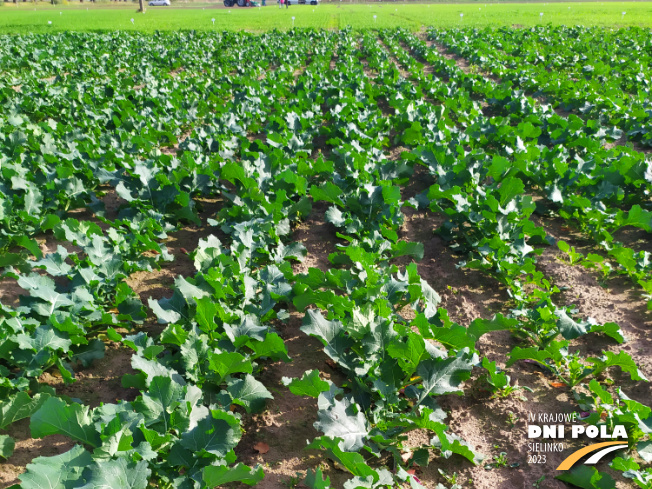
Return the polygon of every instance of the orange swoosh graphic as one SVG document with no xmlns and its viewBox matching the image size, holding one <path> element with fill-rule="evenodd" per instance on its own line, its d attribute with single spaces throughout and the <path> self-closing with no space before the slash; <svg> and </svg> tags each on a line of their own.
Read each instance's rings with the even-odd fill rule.
<svg viewBox="0 0 652 489">
<path fill-rule="evenodd" d="M 581 458 L 587 454 L 605 447 L 618 444 L 622 444 L 627 443 L 622 441 L 613 441 L 611 442 L 604 442 L 591 445 L 578 450 L 570 455 L 558 466 L 556 470 L 568 470 Z"/>
</svg>

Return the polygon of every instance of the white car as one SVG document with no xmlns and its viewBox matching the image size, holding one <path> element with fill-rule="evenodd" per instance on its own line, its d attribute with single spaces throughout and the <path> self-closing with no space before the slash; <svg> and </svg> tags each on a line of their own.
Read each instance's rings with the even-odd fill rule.
<svg viewBox="0 0 652 489">
<path fill-rule="evenodd" d="M 171 5 L 170 0 L 151 0 L 148 5 L 151 6 L 169 6 Z"/>
</svg>

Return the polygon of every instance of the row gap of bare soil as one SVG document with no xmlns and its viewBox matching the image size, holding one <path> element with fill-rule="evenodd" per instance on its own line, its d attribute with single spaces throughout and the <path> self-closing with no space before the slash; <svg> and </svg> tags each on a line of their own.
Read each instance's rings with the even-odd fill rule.
<svg viewBox="0 0 652 489">
<path fill-rule="evenodd" d="M 527 459 L 527 414 L 572 412 L 579 410 L 570 389 L 554 387 L 554 378 L 534 365 L 520 362 L 512 366 L 508 371 L 513 384 L 530 387 L 533 393 L 523 391 L 504 399 L 489 399 L 472 384 L 468 396 L 444 396 L 440 404 L 451 413 L 448 423 L 454 431 L 489 456 L 505 450 L 509 463 L 517 462 L 519 467 L 496 469 L 487 472 L 483 466 L 471 467 L 465 461 L 454 457 L 442 464 L 447 473 L 457 472 L 462 480 L 473 481 L 473 487 L 499 488 L 530 487 L 543 477 L 544 482 L 540 487 L 561 488 L 567 485 L 556 480 L 554 468 L 572 451 L 588 444 L 590 440 L 564 441 L 564 451 L 547 453 L 547 461 L 545 465 L 529 464 Z M 556 247 L 546 247 L 538 261 L 538 268 L 562 289 L 558 305 L 575 305 L 581 318 L 591 317 L 599 323 L 613 321 L 619 324 L 630 341 L 622 347 L 607 337 L 588 334 L 572 344 L 586 355 L 600 356 L 603 350 L 616 351 L 622 349 L 630 353 L 646 376 L 652 374 L 650 355 L 652 344 L 649 337 L 650 314 L 640 291 L 634 290 L 630 281 L 623 277 L 612 278 L 607 288 L 600 282 L 598 272 L 564 264 Z M 428 272 L 429 253 L 438 247 L 425 243 L 425 257 L 419 265 L 420 274 L 442 295 L 442 306 L 448 310 L 452 319 L 461 324 L 467 324 L 476 317 L 491 317 L 488 313 L 505 312 L 510 299 L 500 285 L 482 272 L 457 269 L 441 281 L 454 296 L 462 297 L 462 303 L 472 305 L 472 312 L 460 315 L 463 306 L 452 312 L 448 295 Z M 507 331 L 489 333 L 480 339 L 477 346 L 481 354 L 503 367 L 510 351 L 519 344 Z M 652 397 L 649 383 L 631 381 L 628 376 L 613 368 L 609 373 L 616 385 L 622 386 L 632 398 L 643 401 Z M 554 218 L 543 224 L 551 236 L 572 243 L 582 236 L 573 232 L 561 218 Z M 434 46 L 442 56 L 455 60 L 457 66 L 468 74 L 472 69 L 468 61 L 447 52 L 443 46 L 427 40 L 429 48 Z M 460 261 L 462 257 L 454 257 L 444 244 L 438 255 L 444 259 L 444 266 L 439 271 Z M 409 230 L 411 220 L 417 220 L 419 227 L 431 217 L 409 209 L 406 213 L 406 225 Z M 615 477 L 619 488 L 628 487 L 604 460 L 597 468 Z M 442 465 L 433 464 L 422 472 L 425 480 L 429 480 Z M 647 243 L 643 231 L 633 230 L 630 242 Z M 473 296 L 468 285 L 478 283 L 480 295 Z M 458 289 L 454 286 L 456 279 L 462 282 Z M 430 65 L 424 60 L 420 60 L 426 69 Z M 423 186 L 424 176 L 416 178 Z M 395 57 L 391 56 L 393 62 L 400 66 Z"/>
<path fill-rule="evenodd" d="M 301 479 L 307 470 L 319 468 L 330 477 L 333 487 L 341 487 L 349 477 L 345 472 L 341 471 L 317 452 L 304 449 L 306 444 L 321 434 L 313 427 L 318 411 L 316 399 L 293 395 L 281 380 L 285 377 L 298 379 L 307 371 L 318 369 L 321 378 L 341 385 L 346 379 L 327 356 L 320 341 L 307 335 L 300 330 L 304 313 L 291 306 L 289 319 L 284 323 L 278 322 L 275 326 L 285 343 L 291 362 L 287 363 L 280 361 L 267 364 L 263 369 L 259 378 L 273 395 L 263 413 L 244 417 L 245 434 L 236 448 L 238 460 L 250 466 L 261 464 L 265 471 L 265 479 L 255 486 L 265 489 L 291 487 L 292 482 Z M 328 256 L 342 240 L 336 238 L 332 225 L 326 222 L 325 214 L 330 205 L 325 202 L 315 202 L 310 215 L 293 229 L 291 241 L 303 244 L 308 252 L 303 262 L 293 262 L 293 273 L 298 274 L 307 273 L 310 268 L 318 268 L 324 272 L 332 268 Z M 313 141 L 312 158 L 327 157 L 333 152 L 324 135 L 317 135 Z M 330 61 L 330 69 L 336 69 L 336 53 Z M 294 78 L 299 77 L 307 67 L 303 68 Z M 330 124 L 329 120 L 323 120 L 322 125 Z"/>
<path fill-rule="evenodd" d="M 525 385 L 533 388 L 534 394 L 522 392 L 504 399 L 490 399 L 475 371 L 471 381 L 466 383 L 463 396 L 449 395 L 438 398 L 438 402 L 450 414 L 446 422 L 453 431 L 488 457 L 484 462 L 476 467 L 457 455 L 447 460 L 437 455 L 427 467 L 417 468 L 417 475 L 428 486 L 446 482 L 438 470 L 450 475 L 457 474 L 459 482 L 479 488 L 503 488 L 526 487 L 547 474 L 545 466 L 528 466 L 526 458 L 527 422 L 528 413 L 568 411 L 570 398 L 567 392 L 555 392 L 541 372 L 531 364 L 509 371 L 513 384 Z M 506 290 L 496 279 L 478 270 L 460 268 L 456 265 L 465 258 L 457 254 L 436 232 L 444 221 L 443 217 L 428 210 L 420 211 L 405 207 L 405 221 L 400 231 L 402 239 L 424 243 L 424 258 L 417 263 L 419 273 L 442 297 L 441 307 L 447 310 L 451 320 L 467 327 L 476 318 L 490 319 L 497 313 L 507 314 L 510 300 Z M 511 349 L 518 344 L 509 332 L 499 331 L 484 335 L 476 345 L 481 354 L 503 366 Z M 402 190 L 402 199 L 406 200 L 426 190 L 434 182 L 424 167 L 417 165 L 409 182 Z M 432 434 L 424 430 L 416 430 L 410 433 L 406 446 L 413 447 L 428 445 Z M 520 464 L 515 468 L 497 468 L 489 471 L 484 467 L 505 450 L 510 464 Z M 566 487 L 560 481 L 550 481 L 547 487 Z M 402 76 L 409 80 L 411 74 L 401 69 Z M 398 61 L 388 50 L 391 60 L 400 68 Z M 563 459 L 560 453 L 552 463 L 560 463 Z M 429 71 L 426 63 L 424 71 Z"/>
</svg>

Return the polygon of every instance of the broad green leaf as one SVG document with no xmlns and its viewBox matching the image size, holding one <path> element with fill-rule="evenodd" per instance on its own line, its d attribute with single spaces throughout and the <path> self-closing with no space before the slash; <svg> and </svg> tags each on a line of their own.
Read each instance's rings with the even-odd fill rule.
<svg viewBox="0 0 652 489">
<path fill-rule="evenodd" d="M 432 439 L 431 443 L 435 446 L 441 449 L 444 458 L 448 458 L 453 454 L 459 454 L 474 464 L 477 464 L 483 460 L 484 456 L 463 440 L 459 436 L 445 432 L 445 425 L 438 423 L 433 429 L 438 437 Z"/>
<path fill-rule="evenodd" d="M 310 193 L 314 201 L 326 201 L 344 208 L 344 203 L 341 198 L 343 193 L 341 189 L 336 185 L 331 182 L 327 182 L 320 186 L 312 186 L 310 189 Z"/>
<path fill-rule="evenodd" d="M 184 388 L 168 376 L 156 376 L 150 379 L 150 384 L 148 389 L 139 400 L 134 401 L 134 407 L 145 416 L 147 427 L 160 425 L 162 433 L 167 432 L 171 425 L 170 415 L 183 399 L 184 393 Z"/>
<path fill-rule="evenodd" d="M 316 336 L 321 339 L 325 346 L 332 342 L 335 337 L 337 337 L 342 329 L 342 324 L 338 321 L 335 320 L 331 321 L 325 319 L 319 311 L 309 309 L 311 310 L 307 310 L 302 322 L 301 331 L 308 335 Z"/>
<path fill-rule="evenodd" d="M 11 437 L 7 435 L 0 435 L 0 457 L 6 459 L 7 459 L 13 454 L 15 446 L 15 440 Z"/>
<path fill-rule="evenodd" d="M 645 462 L 650 463 L 652 462 L 652 440 L 648 440 L 646 441 L 641 441 L 636 445 L 636 449 L 638 454 Z"/>
<path fill-rule="evenodd" d="M 556 323 L 562 336 L 568 340 L 574 339 L 587 333 L 586 324 L 580 324 L 569 317 L 565 310 L 559 309 L 554 313 L 557 315 L 558 319 Z"/>
<path fill-rule="evenodd" d="M 343 466 L 352 474 L 356 476 L 363 477 L 373 476 L 376 480 L 378 477 L 377 473 L 366 463 L 364 458 L 359 453 L 353 452 L 345 452 L 340 447 L 340 443 L 344 440 L 337 438 L 331 438 L 324 435 L 313 440 L 307 447 L 309 449 L 324 449 L 330 458 Z"/>
<path fill-rule="evenodd" d="M 386 352 L 392 357 L 398 360 L 401 369 L 405 372 L 405 376 L 410 375 L 414 372 L 421 361 L 430 356 L 426 351 L 425 343 L 422 336 L 409 332 L 406 336 L 395 338 L 386 348 Z"/>
<path fill-rule="evenodd" d="M 265 399 L 273 399 L 272 395 L 261 382 L 257 380 L 251 375 L 247 374 L 244 379 L 239 379 L 229 384 L 227 389 L 233 398 L 233 402 L 244 407 L 248 413 L 259 412 L 265 407 Z"/>
<path fill-rule="evenodd" d="M 440 395 L 460 392 L 459 385 L 470 377 L 470 373 L 475 362 L 474 355 L 462 352 L 458 356 L 446 358 L 435 358 L 424 361 L 417 367 L 417 373 L 422 379 L 422 389 L 419 394 L 418 404 L 422 403 L 431 395 Z"/>
<path fill-rule="evenodd" d="M 523 349 L 519 347 L 515 347 L 510 353 L 508 362 L 506 363 L 506 367 L 510 367 L 512 365 L 517 361 L 522 360 L 534 360 L 542 365 L 547 366 L 546 360 L 552 357 L 551 356 L 550 353 L 544 350 L 539 350 L 535 347 L 530 347 Z"/>
<path fill-rule="evenodd" d="M 49 394 L 35 394 L 32 398 L 25 392 L 19 392 L 14 396 L 0 401 L 0 430 L 16 421 L 30 416 L 40 408 L 50 396 Z"/>
<path fill-rule="evenodd" d="M 340 447 L 343 451 L 350 452 L 357 452 L 364 446 L 364 442 L 369 432 L 369 428 L 368 423 L 364 415 L 360 410 L 358 405 L 350 402 L 346 397 L 343 401 L 334 400 L 332 405 L 318 411 L 318 421 L 314 422 L 314 427 L 329 437 L 341 439 Z"/>
<path fill-rule="evenodd" d="M 93 460 L 91 454 L 80 445 L 76 445 L 70 450 L 62 454 L 50 457 L 37 457 L 31 463 L 26 466 L 26 471 L 19 476 L 21 483 L 21 489 L 72 489 L 78 487 L 79 483 L 82 479 L 82 472 L 92 464 Z"/>
<path fill-rule="evenodd" d="M 204 468 L 203 475 L 203 480 L 209 488 L 217 487 L 232 482 L 238 482 L 250 485 L 254 485 L 263 480 L 264 476 L 263 468 L 259 466 L 253 469 L 241 463 L 231 467 L 223 465 L 217 466 L 209 466 Z"/>
<path fill-rule="evenodd" d="M 235 352 L 225 352 L 217 354 L 213 352 L 208 352 L 208 356 L 210 369 L 214 371 L 218 374 L 220 379 L 224 379 L 228 375 L 236 373 L 253 373 L 252 363 L 239 353 Z"/>
<path fill-rule="evenodd" d="M 510 330 L 518 328 L 519 323 L 517 319 L 511 318 L 506 318 L 501 314 L 496 314 L 491 320 L 487 320 L 479 318 L 475 319 L 469 326 L 467 330 L 469 337 L 473 338 L 474 342 L 477 342 L 480 337 L 485 334 L 492 331 Z"/>
<path fill-rule="evenodd" d="M 604 356 L 601 358 L 591 357 L 587 358 L 587 361 L 593 364 L 596 371 L 595 374 L 613 366 L 619 366 L 623 372 L 629 373 L 632 380 L 642 380 L 647 381 L 647 379 L 639 369 L 635 362 L 627 352 L 621 350 L 618 354 L 608 351 L 604 351 Z"/>
<path fill-rule="evenodd" d="M 61 434 L 92 447 L 96 447 L 100 446 L 101 442 L 99 434 L 95 429 L 89 412 L 89 408 L 75 403 L 68 405 L 62 400 L 58 398 L 50 397 L 43 404 L 31 417 L 30 426 L 32 437 L 39 438 L 53 434 Z"/>
<path fill-rule="evenodd" d="M 617 324 L 612 322 L 608 322 L 601 325 L 597 324 L 590 326 L 590 332 L 595 333 L 601 333 L 606 335 L 610 337 L 620 344 L 626 341 L 626 339 L 621 329 Z"/>
<path fill-rule="evenodd" d="M 200 420 L 192 430 L 186 432 L 181 435 L 181 445 L 185 448 L 201 456 L 201 452 L 205 451 L 219 457 L 225 457 L 238 443 L 241 437 L 242 429 L 241 431 L 240 422 L 232 413 L 219 410 L 213 410 L 210 415 Z"/>
<path fill-rule="evenodd" d="M 308 396 L 316 398 L 318 397 L 320 393 L 325 392 L 329 390 L 329 383 L 323 380 L 321 380 L 319 371 L 315 369 L 304 373 L 301 379 L 293 379 L 286 377 L 282 377 L 282 383 L 289 389 L 292 394 L 300 396 Z"/>
<path fill-rule="evenodd" d="M 307 470 L 306 475 L 302 483 L 310 489 L 330 489 L 330 479 L 328 476 L 324 476 L 320 468 L 318 466 L 314 471 L 310 469 Z"/>
<path fill-rule="evenodd" d="M 499 189 L 500 199 L 500 203 L 503 207 L 516 196 L 523 195 L 525 190 L 525 186 L 521 180 L 515 177 L 508 177 L 502 181 Z"/>
<path fill-rule="evenodd" d="M 562 481 L 584 489 L 613 489 L 616 487 L 616 483 L 611 476 L 605 473 L 601 473 L 595 468 L 580 464 L 569 470 L 555 477 Z"/>
<path fill-rule="evenodd" d="M 291 360 L 287 354 L 287 350 L 283 340 L 277 333 L 267 333 L 263 341 L 258 341 L 253 339 L 246 345 L 253 351 L 252 359 L 263 357 L 279 360 L 286 362 L 290 362 Z"/>
<path fill-rule="evenodd" d="M 151 472 L 146 461 L 135 462 L 129 461 L 124 458 L 120 458 L 112 460 L 98 460 L 92 465 L 88 469 L 84 474 L 87 481 L 85 485 L 79 487 L 79 489 L 112 489 L 116 488 L 125 489 L 146 489 Z"/>
</svg>

